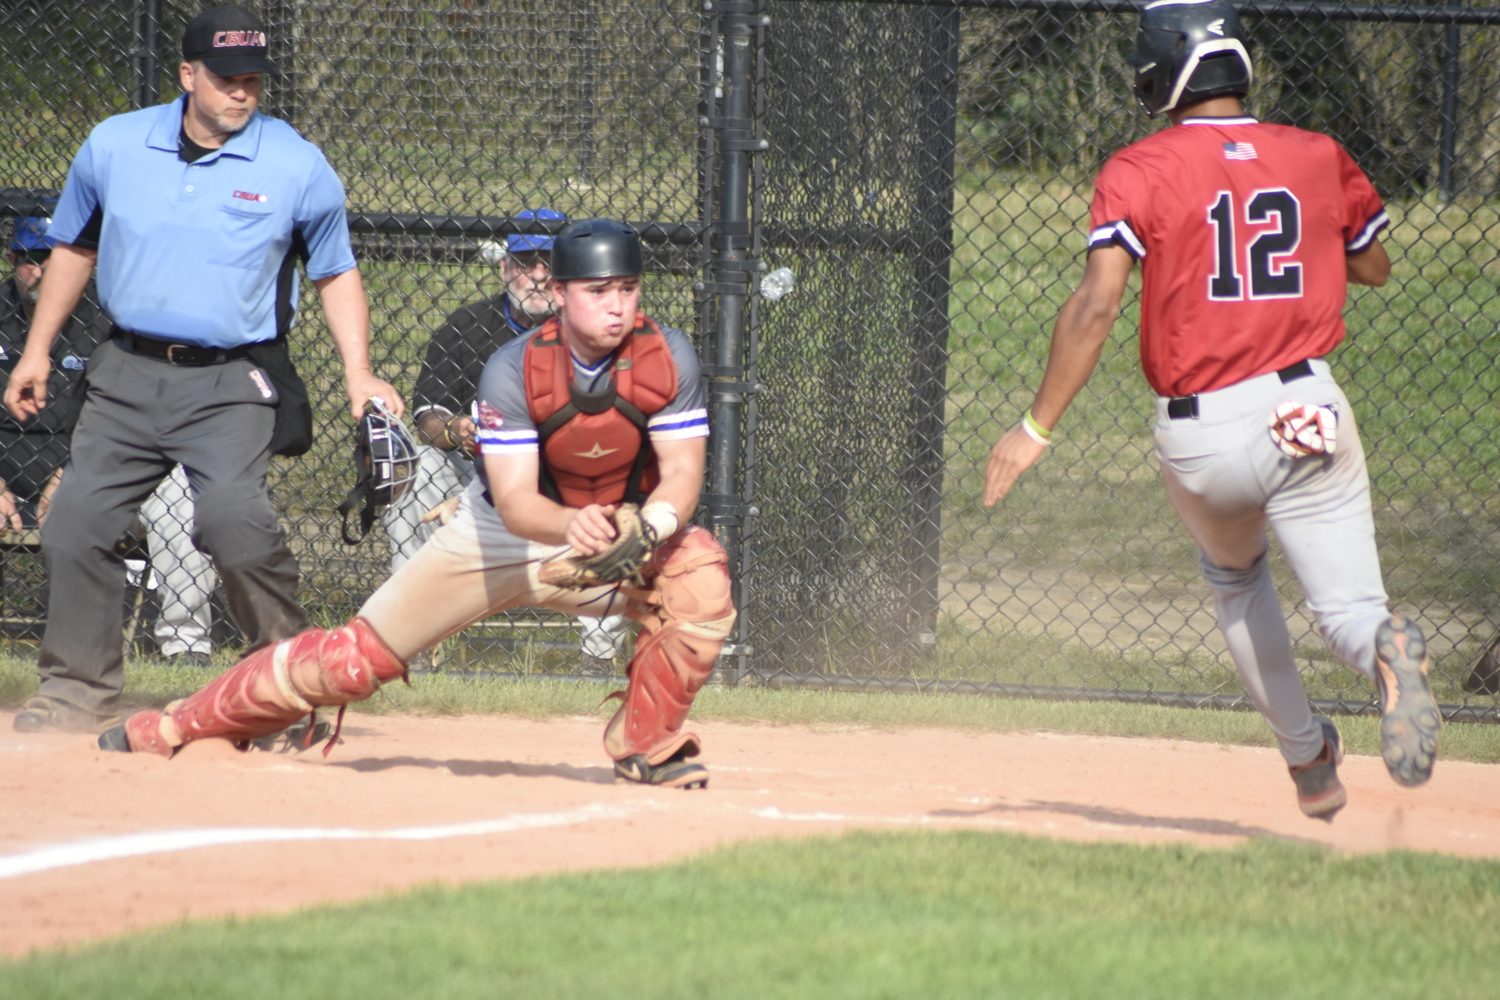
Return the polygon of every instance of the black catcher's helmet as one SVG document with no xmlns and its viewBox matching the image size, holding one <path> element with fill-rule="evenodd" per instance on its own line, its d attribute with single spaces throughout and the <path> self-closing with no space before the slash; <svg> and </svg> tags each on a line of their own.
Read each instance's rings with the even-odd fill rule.
<svg viewBox="0 0 1500 1000">
<path fill-rule="evenodd" d="M 1134 49 L 1127 59 L 1135 72 L 1133 91 L 1150 116 L 1213 97 L 1247 95 L 1253 74 L 1239 15 L 1228 0 L 1156 0 L 1143 7 Z"/>
<path fill-rule="evenodd" d="M 552 250 L 551 275 L 556 280 L 593 279 L 643 275 L 644 269 L 640 237 L 629 225 L 609 219 L 595 218 L 577 222 L 563 230 L 557 237 Z"/>
<path fill-rule="evenodd" d="M 388 411 L 382 399 L 374 396 L 366 406 L 364 415 L 355 428 L 353 457 L 357 483 L 338 509 L 343 518 L 342 533 L 345 544 L 357 545 L 369 531 L 380 508 L 398 501 L 415 482 L 419 461 L 415 443 L 403 424 Z M 361 502 L 359 535 L 351 536 L 348 517 Z"/>
</svg>

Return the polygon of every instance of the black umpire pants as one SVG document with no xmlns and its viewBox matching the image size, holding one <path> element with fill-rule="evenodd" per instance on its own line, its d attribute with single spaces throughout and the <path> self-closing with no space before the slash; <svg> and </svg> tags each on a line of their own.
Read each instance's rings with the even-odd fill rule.
<svg viewBox="0 0 1500 1000">
<path fill-rule="evenodd" d="M 185 466 L 197 513 L 193 542 L 213 559 L 223 583 L 229 608 L 253 649 L 294 635 L 308 627 L 307 615 L 295 598 L 299 571 L 269 498 L 266 480 L 276 397 L 271 381 L 247 359 L 191 368 L 128 352 L 112 340 L 98 347 L 88 368 L 88 393 L 73 437 L 71 462 L 55 495 L 42 534 L 43 555 L 49 575 L 49 615 L 39 655 L 40 694 L 103 716 L 116 711 L 124 677 L 121 602 L 126 567 L 113 548 L 143 502 L 178 462 Z"/>
</svg>

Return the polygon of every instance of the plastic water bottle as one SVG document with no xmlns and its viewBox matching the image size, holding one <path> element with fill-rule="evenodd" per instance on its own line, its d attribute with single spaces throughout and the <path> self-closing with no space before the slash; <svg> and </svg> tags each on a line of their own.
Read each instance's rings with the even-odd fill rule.
<svg viewBox="0 0 1500 1000">
<path fill-rule="evenodd" d="M 781 267 L 770 272 L 762 277 L 760 285 L 760 297 L 769 302 L 775 302 L 794 290 L 796 286 L 796 279 L 794 274 L 789 268 Z"/>
</svg>

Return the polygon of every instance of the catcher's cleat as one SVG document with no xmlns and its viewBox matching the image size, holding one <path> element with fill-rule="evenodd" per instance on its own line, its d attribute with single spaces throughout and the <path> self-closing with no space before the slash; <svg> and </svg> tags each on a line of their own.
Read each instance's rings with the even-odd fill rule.
<svg viewBox="0 0 1500 1000">
<path fill-rule="evenodd" d="M 295 724 L 282 732 L 247 741 L 247 748 L 276 753 L 301 752 L 315 745 L 326 742 L 334 729 L 329 722 L 319 721 L 310 728 L 310 719 Z"/>
<path fill-rule="evenodd" d="M 125 727 L 123 723 L 104 731 L 98 738 L 97 744 L 100 750 L 130 753 L 131 749 Z"/>
<path fill-rule="evenodd" d="M 1329 719 L 1319 716 L 1315 719 L 1323 730 L 1324 744 L 1322 752 L 1312 761 L 1307 764 L 1289 768 L 1292 779 L 1296 783 L 1299 807 L 1306 816 L 1331 823 L 1335 815 L 1347 803 L 1347 792 L 1337 776 L 1337 767 L 1343 760 L 1344 755 L 1339 732 Z"/>
<path fill-rule="evenodd" d="M 644 755 L 634 755 L 615 762 L 614 768 L 617 778 L 642 784 L 689 789 L 694 788 L 707 788 L 709 775 L 705 765 L 688 761 L 684 752 L 680 751 L 658 765 L 650 765 Z"/>
<path fill-rule="evenodd" d="M 308 724 L 304 721 L 280 733 L 247 741 L 240 745 L 242 749 L 254 748 L 262 751 L 285 753 L 295 750 L 299 752 L 328 739 L 333 727 L 328 722 L 318 722 L 309 735 Z M 96 743 L 101 750 L 127 753 L 133 751 L 126 726 L 123 722 L 103 732 Z M 159 752 L 154 745 L 140 748 Z M 166 755 L 170 756 L 173 748 L 165 747 Z M 159 723 L 159 717 L 150 719 Z"/>
<path fill-rule="evenodd" d="M 1382 624 L 1376 634 L 1376 678 L 1382 705 L 1382 754 L 1389 772 L 1397 783 L 1410 787 L 1418 786 L 1430 780 L 1440 739 L 1442 717 L 1432 694 L 1428 678 L 1429 667 L 1423 633 L 1414 623 L 1395 616 Z"/>
<path fill-rule="evenodd" d="M 1489 641 L 1469 668 L 1462 685 L 1465 691 L 1472 694 L 1495 695 L 1500 693 L 1500 632 L 1497 632 Z"/>
<path fill-rule="evenodd" d="M 153 710 L 144 710 L 129 717 L 123 722 L 103 731 L 97 741 L 99 749 L 112 752 L 149 752 L 170 758 L 175 752 L 176 744 L 164 738 L 160 730 L 166 718 L 161 711 Z"/>
</svg>

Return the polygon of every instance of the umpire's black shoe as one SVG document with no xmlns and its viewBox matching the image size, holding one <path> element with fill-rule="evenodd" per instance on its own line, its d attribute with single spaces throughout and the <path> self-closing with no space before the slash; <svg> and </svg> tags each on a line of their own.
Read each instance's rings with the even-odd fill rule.
<svg viewBox="0 0 1500 1000">
<path fill-rule="evenodd" d="M 1376 636 L 1376 678 L 1382 705 L 1382 755 L 1392 779 L 1404 786 L 1418 786 L 1430 780 L 1440 739 L 1442 718 L 1430 688 L 1424 635 L 1416 625 L 1403 618 L 1393 617 L 1381 625 Z"/>
<path fill-rule="evenodd" d="M 649 765 L 644 755 L 634 755 L 615 762 L 614 768 L 617 778 L 642 784 L 689 789 L 707 787 L 709 775 L 704 765 L 688 761 L 684 753 L 680 751 L 659 765 Z"/>
<path fill-rule="evenodd" d="M 1337 766 L 1342 762 L 1344 755 L 1339 732 L 1329 719 L 1316 716 L 1324 737 L 1323 750 L 1314 760 L 1306 764 L 1289 768 L 1291 776 L 1296 784 L 1299 806 L 1306 816 L 1332 823 L 1335 814 L 1347 803 L 1347 792 L 1337 776 Z"/>
<path fill-rule="evenodd" d="M 118 714 L 100 715 L 52 698 L 38 695 L 28 699 L 13 719 L 13 728 L 16 732 L 29 733 L 48 731 L 75 733 L 97 733 L 118 723 Z"/>
</svg>

